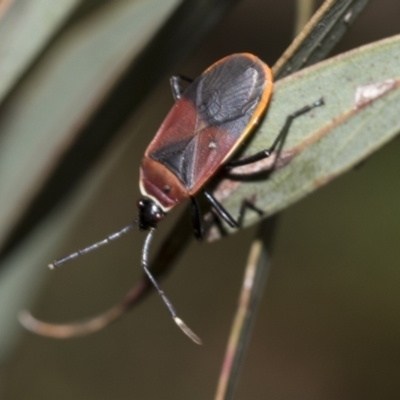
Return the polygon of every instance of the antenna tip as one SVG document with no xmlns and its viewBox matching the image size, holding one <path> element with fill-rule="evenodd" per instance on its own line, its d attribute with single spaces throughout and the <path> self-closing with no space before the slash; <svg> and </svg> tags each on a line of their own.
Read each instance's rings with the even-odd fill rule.
<svg viewBox="0 0 400 400">
<path fill-rule="evenodd" d="M 202 340 L 178 317 L 174 317 L 173 319 L 178 326 L 193 342 L 199 345 L 202 345 Z"/>
<path fill-rule="evenodd" d="M 50 263 L 48 266 L 48 267 L 50 270 L 54 270 L 55 268 L 55 267 L 54 263 Z"/>
</svg>

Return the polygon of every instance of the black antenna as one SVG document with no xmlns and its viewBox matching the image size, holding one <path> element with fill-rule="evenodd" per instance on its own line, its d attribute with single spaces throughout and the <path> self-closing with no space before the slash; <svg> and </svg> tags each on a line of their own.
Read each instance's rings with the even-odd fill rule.
<svg viewBox="0 0 400 400">
<path fill-rule="evenodd" d="M 151 282 L 161 297 L 163 301 L 170 313 L 175 322 L 182 331 L 195 343 L 201 345 L 202 343 L 201 339 L 177 316 L 175 309 L 153 276 L 148 268 L 148 254 L 151 241 L 153 237 L 154 232 L 154 228 L 151 228 L 145 240 L 143 247 L 141 264 L 144 271 Z"/>
<path fill-rule="evenodd" d="M 116 232 L 111 234 L 104 239 L 89 246 L 83 249 L 77 251 L 67 256 L 54 261 L 53 263 L 49 264 L 49 269 L 55 269 L 63 264 L 75 259 L 82 255 L 86 254 L 94 250 L 96 250 L 100 247 L 109 244 L 110 242 L 120 238 L 122 236 L 130 231 L 138 222 L 137 218 L 131 223 L 120 230 Z"/>
<path fill-rule="evenodd" d="M 29 312 L 25 311 L 20 312 L 19 319 L 22 325 L 31 332 L 44 336 L 62 339 L 86 335 L 100 330 L 122 316 L 128 310 L 126 298 L 121 303 L 116 305 L 102 314 L 87 320 L 73 322 L 65 324 L 54 324 L 41 321 L 32 316 Z M 154 229 L 150 229 L 143 246 L 141 264 L 146 275 L 155 288 L 165 304 L 175 322 L 179 327 L 191 340 L 197 344 L 202 344 L 201 340 L 177 315 L 175 309 L 160 287 L 148 268 L 148 257 L 149 249 L 154 232 Z M 53 269 L 69 261 L 109 243 L 110 242 L 117 239 L 124 234 L 130 231 L 139 221 L 135 220 L 130 224 L 123 228 L 119 231 L 110 235 L 105 239 L 56 261 L 49 267 Z"/>
</svg>

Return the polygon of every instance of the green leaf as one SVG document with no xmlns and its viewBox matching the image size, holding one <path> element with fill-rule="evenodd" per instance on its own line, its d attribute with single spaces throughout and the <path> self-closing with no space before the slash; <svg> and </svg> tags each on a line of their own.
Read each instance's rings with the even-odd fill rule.
<svg viewBox="0 0 400 400">
<path fill-rule="evenodd" d="M 267 178 L 262 178 L 255 182 L 230 182 L 225 180 L 220 182 L 214 192 L 216 196 L 234 216 L 243 198 L 255 198 L 257 206 L 264 210 L 264 218 L 283 209 L 343 173 L 355 166 L 397 135 L 400 130 L 400 115 L 398 111 L 400 102 L 399 82 L 400 78 L 400 35 L 355 50 L 320 63 L 278 82 L 275 87 L 274 94 L 265 119 L 243 155 L 253 154 L 269 146 L 283 125 L 287 115 L 323 97 L 326 104 L 294 120 L 281 155 L 285 166 L 276 170 Z M 356 93 L 375 93 L 376 95 L 363 104 L 356 100 Z M 246 213 L 245 225 L 250 225 L 260 220 L 256 213 Z M 257 170 L 260 164 L 247 167 L 247 173 Z M 264 160 L 264 168 L 271 165 L 272 160 Z M 242 174 L 246 167 L 236 168 L 236 173 Z"/>
<path fill-rule="evenodd" d="M 7 1 L 4 9 L 0 8 L 0 74 L 1 78 L 0 83 L 0 104 L 21 76 L 38 56 L 51 39 L 59 30 L 67 19 L 83 0 L 60 0 L 56 1 L 48 0 L 40 0 L 30 1 L 16 0 L 7 5 Z"/>
</svg>

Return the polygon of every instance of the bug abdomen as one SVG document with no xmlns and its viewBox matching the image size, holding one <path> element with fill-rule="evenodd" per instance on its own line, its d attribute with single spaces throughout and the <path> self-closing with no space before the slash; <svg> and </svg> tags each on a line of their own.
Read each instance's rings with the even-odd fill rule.
<svg viewBox="0 0 400 400">
<path fill-rule="evenodd" d="M 172 108 L 147 149 L 142 165 L 147 171 L 143 176 L 149 177 L 153 175 L 151 168 L 172 173 L 179 183 L 179 189 L 171 201 L 178 201 L 196 193 L 228 158 L 246 138 L 266 108 L 272 88 L 272 78 L 270 70 L 261 60 L 250 54 L 236 54 L 221 60 L 210 67 L 189 86 Z M 151 184 L 165 197 L 163 190 L 164 182 L 159 177 L 163 174 L 157 174 L 158 183 L 152 180 Z"/>
</svg>

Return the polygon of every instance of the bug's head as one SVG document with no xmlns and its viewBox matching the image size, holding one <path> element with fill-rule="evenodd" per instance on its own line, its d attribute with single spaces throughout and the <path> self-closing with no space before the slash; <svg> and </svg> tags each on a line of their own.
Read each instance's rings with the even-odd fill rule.
<svg viewBox="0 0 400 400">
<path fill-rule="evenodd" d="M 147 230 L 151 228 L 156 228 L 158 223 L 165 215 L 164 211 L 152 200 L 147 198 L 143 198 L 138 201 L 139 215 L 139 226 L 140 230 Z"/>
</svg>

